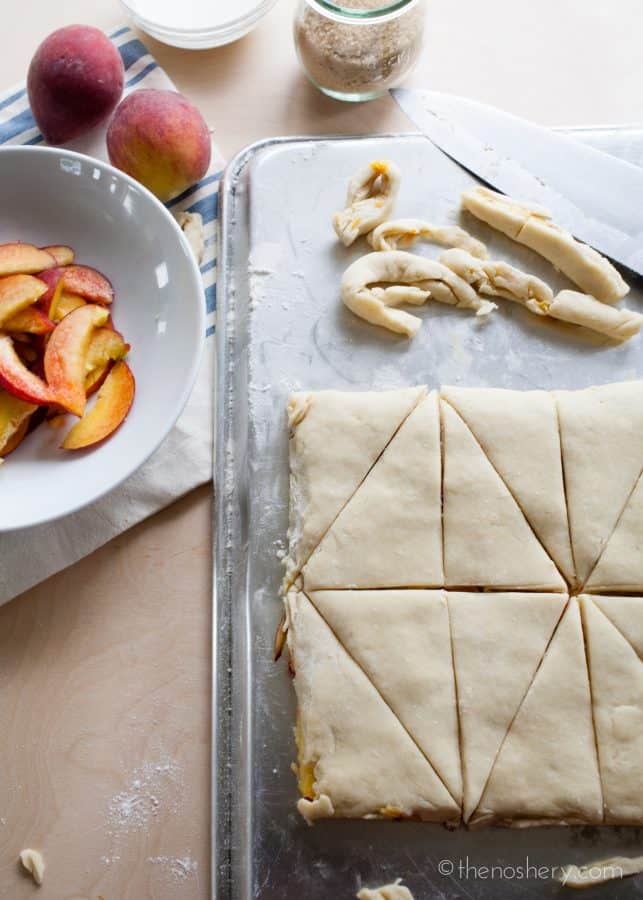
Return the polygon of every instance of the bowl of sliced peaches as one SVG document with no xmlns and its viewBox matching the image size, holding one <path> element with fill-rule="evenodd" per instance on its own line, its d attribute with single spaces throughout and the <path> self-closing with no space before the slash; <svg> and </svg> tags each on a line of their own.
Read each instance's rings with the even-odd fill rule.
<svg viewBox="0 0 643 900">
<path fill-rule="evenodd" d="M 196 376 L 206 326 L 201 276 L 188 244 L 173 217 L 145 188 L 112 167 L 81 155 L 55 149 L 14 147 L 0 150 L 0 498 L 0 532 L 44 523 L 81 508 L 115 487 L 145 462 L 167 435 L 186 402 Z"/>
</svg>

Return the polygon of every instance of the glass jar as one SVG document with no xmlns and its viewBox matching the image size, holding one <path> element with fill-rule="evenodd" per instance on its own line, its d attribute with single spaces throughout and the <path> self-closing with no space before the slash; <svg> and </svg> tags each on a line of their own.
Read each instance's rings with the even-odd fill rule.
<svg viewBox="0 0 643 900">
<path fill-rule="evenodd" d="M 426 0 L 345 0 L 341 3 L 330 0 L 298 0 L 294 24 L 294 39 L 300 62 L 311 81 L 326 95 L 346 101 L 361 101 L 376 98 L 400 83 L 418 60 L 422 47 Z"/>
</svg>

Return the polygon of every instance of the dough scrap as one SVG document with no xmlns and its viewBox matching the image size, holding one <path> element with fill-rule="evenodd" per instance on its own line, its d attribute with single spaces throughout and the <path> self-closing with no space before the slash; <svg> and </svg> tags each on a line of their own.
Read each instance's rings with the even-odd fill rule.
<svg viewBox="0 0 643 900">
<path fill-rule="evenodd" d="M 560 291 L 555 297 L 550 287 L 543 281 L 504 262 L 478 259 L 462 250 L 454 249 L 441 254 L 440 260 L 471 285 L 481 294 L 487 296 L 498 296 L 518 302 L 535 315 L 552 318 L 589 329 L 615 340 L 624 341 L 639 333 L 643 322 L 643 315 L 628 309 L 610 306 L 587 294 L 571 290 Z"/>
<path fill-rule="evenodd" d="M 487 296 L 501 297 L 519 303 L 538 315 L 545 315 L 545 308 L 553 302 L 553 292 L 547 284 L 535 276 L 530 275 L 503 261 L 498 260 L 478 259 L 463 250 L 453 249 L 447 251 L 440 256 L 440 261 L 466 281 L 480 294 Z"/>
<path fill-rule="evenodd" d="M 338 641 L 305 594 L 290 591 L 286 599 L 288 618 L 288 642 L 298 703 L 297 737 L 299 754 L 299 783 L 303 796 L 297 806 L 303 817 L 309 819 L 325 814 L 345 818 L 418 818 L 429 821 L 459 822 L 460 810 L 432 768 L 376 689 Z"/>
<path fill-rule="evenodd" d="M 534 531 L 569 583 L 574 583 L 575 575 L 568 524 L 556 406 L 550 393 L 545 391 L 524 391 L 496 389 L 475 389 L 443 386 L 440 396 L 453 407 L 473 434 L 514 497 Z"/>
<path fill-rule="evenodd" d="M 458 699 L 464 788 L 463 820 L 467 822 L 478 805 L 495 758 L 514 716 L 527 692 L 553 632 L 567 603 L 567 596 L 562 594 L 488 593 L 448 592 L 448 598 Z"/>
<path fill-rule="evenodd" d="M 302 571 L 303 585 L 306 590 L 331 588 L 441 587 L 444 583 L 442 552 L 440 425 L 437 392 L 431 392 L 409 415 L 352 497 L 330 527 Z"/>
<path fill-rule="evenodd" d="M 362 888 L 357 894 L 357 900 L 413 900 L 413 896 L 408 888 L 401 884 L 401 879 L 397 879 L 391 884 L 385 885 L 372 889 Z"/>
<path fill-rule="evenodd" d="M 605 812 L 605 823 L 610 824 L 639 824 L 643 819 L 643 663 L 632 646 L 589 596 L 582 596 L 581 607 L 586 639 L 592 694 L 592 700 Z M 643 623 L 643 598 L 639 598 L 639 604 L 634 608 L 637 628 Z M 604 602 L 609 609 L 609 599 L 604 597 Z"/>
<path fill-rule="evenodd" d="M 19 856 L 20 862 L 25 870 L 31 875 L 36 885 L 40 886 L 43 882 L 45 867 L 46 867 L 44 859 L 40 852 L 31 848 L 26 848 L 20 852 Z"/>
<path fill-rule="evenodd" d="M 202 262 L 205 249 L 203 220 L 200 213 L 194 213 L 186 211 L 180 211 L 175 214 L 175 218 L 186 238 L 198 263 Z"/>
<path fill-rule="evenodd" d="M 578 583 L 584 585 L 609 539 L 643 468 L 643 381 L 608 384 L 579 391 L 553 391 L 558 410 L 569 521 Z"/>
<path fill-rule="evenodd" d="M 332 220 L 334 229 L 344 245 L 349 246 L 360 236 L 369 232 L 389 217 L 393 210 L 401 182 L 401 173 L 396 164 L 389 160 L 384 159 L 371 162 L 364 167 L 350 179 L 346 199 L 346 208 L 341 212 L 335 213 Z"/>
<path fill-rule="evenodd" d="M 554 564 L 532 532 L 523 513 L 464 422 L 450 405 L 441 400 L 444 457 L 443 466 L 443 517 L 445 586 L 458 588 L 484 586 L 507 590 L 516 589 L 566 591 L 566 585 Z"/>
<path fill-rule="evenodd" d="M 319 591 L 310 593 L 309 598 L 338 639 L 361 668 L 427 758 L 457 804 L 461 804 L 462 786 L 455 687 L 447 600 L 444 591 L 401 590 Z"/>
<path fill-rule="evenodd" d="M 292 394 L 288 402 L 290 429 L 290 505 L 289 552 L 286 562 L 286 586 L 290 585 L 340 511 L 361 483 L 390 440 L 415 406 L 426 395 L 426 388 L 422 386 L 381 392 L 347 392 L 337 391 L 301 392 Z"/>
<path fill-rule="evenodd" d="M 462 206 L 481 220 L 541 255 L 588 294 L 605 303 L 615 303 L 629 292 L 629 287 L 611 262 L 591 247 L 578 241 L 569 232 L 552 222 L 549 212 L 540 207 L 520 202 L 483 187 L 479 187 L 462 193 Z"/>
<path fill-rule="evenodd" d="M 531 685 L 505 738 L 472 821 L 487 824 L 491 822 L 510 824 L 599 824 L 603 818 L 603 806 L 593 726 L 589 682 L 579 607 L 576 599 L 571 597 Z"/>
<path fill-rule="evenodd" d="M 368 241 L 375 251 L 384 251 L 406 249 L 420 240 L 448 247 L 455 247 L 463 249 L 475 257 L 484 258 L 488 256 L 486 246 L 459 226 L 453 225 L 438 226 L 420 219 L 404 218 L 384 222 L 376 227 L 368 236 Z"/>
<path fill-rule="evenodd" d="M 639 874 L 643 871 L 643 856 L 631 858 L 616 856 L 607 859 L 598 861 L 580 866 L 572 865 L 563 866 L 558 879 L 563 886 L 575 889 L 582 889 L 605 883 L 609 881 Z"/>
<path fill-rule="evenodd" d="M 403 251 L 393 251 L 368 253 L 350 265 L 343 274 L 341 285 L 341 297 L 346 306 L 356 315 L 372 324 L 378 325 L 409 337 L 415 335 L 421 324 L 421 319 L 397 308 L 402 304 L 422 305 L 430 297 L 449 305 L 474 310 L 477 316 L 486 316 L 496 308 L 496 304 L 480 298 L 469 284 L 441 263 Z"/>
<path fill-rule="evenodd" d="M 545 315 L 576 325 L 584 327 L 618 341 L 625 341 L 639 333 L 643 322 L 643 315 L 627 308 L 618 308 L 602 303 L 590 295 L 570 290 L 563 290 L 558 293 L 549 306 L 545 308 Z"/>
</svg>

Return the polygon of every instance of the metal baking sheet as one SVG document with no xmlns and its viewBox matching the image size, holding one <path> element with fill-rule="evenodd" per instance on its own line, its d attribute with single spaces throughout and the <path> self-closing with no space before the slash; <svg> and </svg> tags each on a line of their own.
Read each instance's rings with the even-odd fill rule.
<svg viewBox="0 0 643 900">
<path fill-rule="evenodd" d="M 279 595 L 288 505 L 287 437 L 284 410 L 289 391 L 304 388 L 381 389 L 420 383 L 478 385 L 519 388 L 571 388 L 643 376 L 640 336 L 619 347 L 570 326 L 544 321 L 505 301 L 487 324 L 465 312 L 430 303 L 418 311 L 424 324 L 412 343 L 361 322 L 342 306 L 337 295 L 341 273 L 365 248 L 363 242 L 347 250 L 338 243 L 330 225 L 331 214 L 342 205 L 348 177 L 365 161 L 386 155 L 400 163 L 404 178 L 396 213 L 441 223 L 460 221 L 489 245 L 492 255 L 511 260 L 559 287 L 565 284 L 541 259 L 479 223 L 458 217 L 457 197 L 473 180 L 425 139 L 413 134 L 370 138 L 272 140 L 251 147 L 232 161 L 223 183 L 220 275 L 218 301 L 217 564 L 215 615 L 213 817 L 214 844 L 213 894 L 222 900 L 326 900 L 354 896 L 359 887 L 403 878 L 418 899 L 557 897 L 561 889 L 550 877 L 561 863 L 587 862 L 616 853 L 641 854 L 641 832 L 630 828 L 557 828 L 450 832 L 439 826 L 415 823 L 329 821 L 308 827 L 295 812 L 296 782 L 290 766 L 294 758 L 294 695 L 284 661 L 272 662 L 273 637 L 281 615 Z M 643 165 L 643 130 L 579 129 L 575 136 Z M 633 879 L 604 888 L 614 898 L 643 898 L 643 880 Z M 643 293 L 638 286 L 627 299 L 628 306 L 643 311 Z M 435 256 L 438 249 L 420 245 L 417 252 Z"/>
</svg>

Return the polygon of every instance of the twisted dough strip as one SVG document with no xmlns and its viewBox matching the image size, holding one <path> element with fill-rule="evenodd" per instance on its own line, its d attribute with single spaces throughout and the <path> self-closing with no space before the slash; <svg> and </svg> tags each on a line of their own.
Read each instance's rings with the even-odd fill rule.
<svg viewBox="0 0 643 900">
<path fill-rule="evenodd" d="M 444 304 L 475 310 L 477 316 L 488 315 L 497 305 L 481 299 L 469 284 L 450 269 L 439 262 L 402 251 L 384 251 L 370 253 L 360 258 L 347 268 L 342 278 L 341 287 L 342 300 L 353 313 L 369 322 L 410 337 L 416 333 L 421 324 L 421 319 L 396 308 L 402 304 L 422 305 L 430 296 Z M 382 287 L 383 283 L 391 286 Z"/>
<path fill-rule="evenodd" d="M 335 231 L 345 246 L 350 246 L 358 237 L 371 231 L 378 225 L 386 220 L 392 212 L 401 182 L 401 172 L 395 164 L 388 160 L 377 160 L 370 163 L 353 176 L 350 180 L 347 193 L 346 208 L 341 212 L 335 213 L 332 220 Z"/>
<path fill-rule="evenodd" d="M 563 290 L 554 297 L 551 288 L 541 280 L 501 261 L 478 260 L 462 250 L 452 249 L 442 254 L 439 259 L 483 295 L 504 297 L 519 303 L 537 315 L 550 317 L 587 328 L 616 340 L 624 341 L 638 333 L 643 325 L 643 316 L 635 311 L 606 305 L 590 295 L 570 290 Z"/>
<path fill-rule="evenodd" d="M 438 244 L 442 246 L 460 248 L 467 251 L 475 257 L 484 258 L 488 256 L 487 249 L 483 243 L 458 226 L 437 226 L 420 219 L 406 218 L 386 221 L 376 227 L 368 236 L 368 240 L 374 250 L 381 251 L 393 250 L 410 247 L 417 241 L 421 240 Z"/>
<path fill-rule="evenodd" d="M 568 232 L 553 222 L 549 213 L 540 207 L 520 202 L 483 187 L 479 187 L 462 193 L 461 205 L 478 218 L 544 257 L 587 293 L 604 303 L 615 303 L 627 294 L 629 287 L 614 266 L 604 257 L 591 247 L 578 241 Z"/>
</svg>

